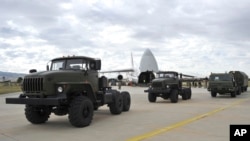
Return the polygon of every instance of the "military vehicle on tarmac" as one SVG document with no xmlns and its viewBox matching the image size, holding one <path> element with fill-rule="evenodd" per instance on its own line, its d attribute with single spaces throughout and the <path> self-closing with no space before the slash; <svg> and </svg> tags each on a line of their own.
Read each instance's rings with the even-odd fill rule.
<svg viewBox="0 0 250 141">
<path fill-rule="evenodd" d="M 218 96 L 217 95 L 217 93 L 222 95 L 226 94 L 230 94 L 232 98 L 233 97 L 236 97 L 236 95 L 240 95 L 241 94 L 241 90 L 239 86 L 238 86 L 236 82 L 233 74 L 231 73 L 211 73 L 209 77 L 209 84 L 207 90 L 211 92 L 211 96 L 214 97 Z"/>
<path fill-rule="evenodd" d="M 76 127 L 83 127 L 87 126 L 91 123 L 93 116 L 93 111 L 106 104 L 109 108 L 110 112 L 115 115 L 119 114 L 123 111 L 129 111 L 131 102 L 130 95 L 127 91 L 119 92 L 108 87 L 108 82 L 106 76 L 99 77 L 99 71 L 101 68 L 101 60 L 82 56 L 74 56 L 70 57 L 64 57 L 56 58 L 50 61 L 47 66 L 47 71 L 39 72 L 35 70 L 30 70 L 30 74 L 25 76 L 22 85 L 22 89 L 23 93 L 17 98 L 6 98 L 6 104 L 26 104 L 25 111 L 25 115 L 28 121 L 34 124 L 40 124 L 46 122 L 52 113 L 59 116 L 68 115 L 69 122 Z"/>
<path fill-rule="evenodd" d="M 178 97 L 179 95 L 182 96 L 182 99 L 185 100 L 191 99 L 192 91 L 191 93 L 191 88 L 188 88 L 182 87 L 182 82 L 185 80 L 181 77 L 184 76 L 191 77 L 193 76 L 186 75 L 173 71 L 160 71 L 158 72 L 157 73 L 157 78 L 153 79 L 151 84 L 147 90 L 144 90 L 144 92 L 148 92 L 148 101 L 151 102 L 156 102 L 157 97 L 162 97 L 163 99 L 167 99 L 169 98 L 172 103 L 177 103 L 178 101 Z"/>
<path fill-rule="evenodd" d="M 241 71 L 230 71 L 229 73 L 233 74 L 234 77 L 237 84 L 241 89 L 241 92 L 243 92 L 247 91 L 248 85 L 248 75 L 245 73 Z"/>
</svg>

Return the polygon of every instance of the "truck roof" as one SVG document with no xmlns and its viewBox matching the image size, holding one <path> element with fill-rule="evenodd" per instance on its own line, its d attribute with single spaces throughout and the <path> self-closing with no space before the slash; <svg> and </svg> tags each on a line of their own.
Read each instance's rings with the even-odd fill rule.
<svg viewBox="0 0 250 141">
<path fill-rule="evenodd" d="M 93 58 L 84 56 L 62 56 L 64 57 L 60 57 L 52 59 L 51 61 L 61 60 L 66 59 L 81 59 L 94 60 L 101 60 L 97 58 Z"/>
<path fill-rule="evenodd" d="M 178 72 L 172 71 L 158 71 L 157 74 L 161 74 L 159 73 L 163 74 L 168 73 L 173 73 L 178 75 Z"/>
<path fill-rule="evenodd" d="M 248 77 L 248 76 L 245 72 L 239 71 L 231 71 L 228 73 L 237 73 L 243 75 L 244 77 Z"/>
</svg>

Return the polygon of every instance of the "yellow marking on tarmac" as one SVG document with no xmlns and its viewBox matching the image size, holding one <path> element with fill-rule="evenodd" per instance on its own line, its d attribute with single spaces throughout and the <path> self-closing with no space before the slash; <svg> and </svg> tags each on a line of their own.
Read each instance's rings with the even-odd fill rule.
<svg viewBox="0 0 250 141">
<path fill-rule="evenodd" d="M 232 107 L 241 103 L 249 99 L 242 99 L 240 100 L 239 100 L 227 106 L 222 107 L 211 111 L 201 115 L 199 115 L 195 117 L 188 119 L 185 120 L 174 124 L 169 126 L 165 127 L 155 130 L 152 131 L 138 136 L 133 137 L 129 139 L 126 140 L 128 141 L 140 141 L 144 139 L 148 139 L 149 138 L 157 135 L 171 130 L 185 125 L 190 123 L 201 119 L 212 115 L 216 113 L 221 111 L 230 107 Z"/>
</svg>

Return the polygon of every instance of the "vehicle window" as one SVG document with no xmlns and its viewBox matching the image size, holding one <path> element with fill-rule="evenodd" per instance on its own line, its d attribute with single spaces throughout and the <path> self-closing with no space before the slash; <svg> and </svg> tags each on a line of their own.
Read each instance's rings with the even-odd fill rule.
<svg viewBox="0 0 250 141">
<path fill-rule="evenodd" d="M 165 74 L 165 77 L 170 78 L 174 78 L 174 74 Z"/>
<path fill-rule="evenodd" d="M 231 77 L 228 75 L 221 75 L 217 76 L 212 76 L 211 75 L 210 80 L 215 81 L 231 81 Z"/>
<path fill-rule="evenodd" d="M 160 78 L 163 78 L 164 76 L 164 74 L 158 74 L 159 79 Z"/>
<path fill-rule="evenodd" d="M 51 70 L 59 70 L 64 69 L 65 60 L 60 60 L 58 61 L 54 61 L 51 66 Z"/>
<path fill-rule="evenodd" d="M 215 76 L 214 80 L 220 80 L 219 76 Z"/>
<path fill-rule="evenodd" d="M 81 70 L 87 70 L 88 68 L 87 69 L 87 64 L 85 60 L 79 59 L 69 59 L 68 61 L 67 59 L 66 65 L 66 69 Z"/>
</svg>

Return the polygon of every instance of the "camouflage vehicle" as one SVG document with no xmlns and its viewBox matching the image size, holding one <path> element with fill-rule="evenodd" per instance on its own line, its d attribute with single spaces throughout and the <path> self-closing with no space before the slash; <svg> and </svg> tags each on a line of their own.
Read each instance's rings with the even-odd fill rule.
<svg viewBox="0 0 250 141">
<path fill-rule="evenodd" d="M 211 92 L 211 96 L 214 97 L 218 96 L 217 95 L 217 93 L 222 95 L 226 94 L 230 94 L 232 98 L 233 97 L 237 97 L 235 96 L 241 94 L 241 91 L 239 87 L 238 87 L 233 75 L 230 73 L 211 73 L 209 77 L 209 84 L 207 90 Z"/>
<path fill-rule="evenodd" d="M 17 98 L 6 98 L 6 104 L 26 104 L 25 111 L 25 115 L 28 121 L 34 124 L 40 124 L 46 122 L 52 113 L 59 116 L 68 115 L 69 122 L 76 127 L 82 127 L 87 126 L 91 123 L 93 116 L 93 111 L 106 104 L 109 108 L 111 114 L 119 114 L 123 111 L 129 111 L 130 107 L 130 94 L 125 91 L 121 92 L 111 89 L 108 85 L 107 77 L 99 77 L 99 71 L 101 68 L 101 60 L 82 56 L 74 56 L 70 57 L 62 57 L 53 59 L 47 66 L 47 71 L 40 72 L 36 72 L 36 70 L 30 70 L 31 73 L 25 76 L 22 85 L 22 89 L 23 93 Z"/>
<path fill-rule="evenodd" d="M 241 89 L 240 88 L 241 92 L 243 92 L 247 91 L 248 85 L 248 75 L 246 73 L 239 71 L 230 71 L 229 73 L 233 74 L 234 77 L 237 84 Z"/>
<path fill-rule="evenodd" d="M 182 76 L 189 76 L 187 75 L 183 75 L 173 71 L 161 71 L 157 73 L 157 78 L 153 79 L 150 87 L 146 90 L 144 90 L 144 92 L 148 92 L 148 101 L 151 102 L 156 102 L 157 97 L 161 97 L 164 99 L 170 99 L 172 103 L 177 103 L 178 101 L 178 95 L 182 96 L 183 101 L 184 100 L 191 99 L 191 88 L 186 88 L 182 87 L 182 83 L 183 81 Z"/>
</svg>

